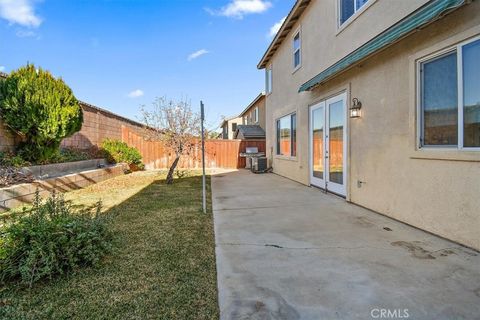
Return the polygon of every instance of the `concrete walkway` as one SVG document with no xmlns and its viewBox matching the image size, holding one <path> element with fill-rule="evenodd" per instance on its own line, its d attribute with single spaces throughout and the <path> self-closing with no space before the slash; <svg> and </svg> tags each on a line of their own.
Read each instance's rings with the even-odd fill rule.
<svg viewBox="0 0 480 320">
<path fill-rule="evenodd" d="M 244 170 L 237 172 L 217 174 L 212 179 L 220 310 L 222 319 L 386 319 L 445 319 L 480 319 L 480 255 L 476 252 L 367 210 L 347 203 L 342 199 L 305 186 L 273 174 L 255 175 Z"/>
</svg>

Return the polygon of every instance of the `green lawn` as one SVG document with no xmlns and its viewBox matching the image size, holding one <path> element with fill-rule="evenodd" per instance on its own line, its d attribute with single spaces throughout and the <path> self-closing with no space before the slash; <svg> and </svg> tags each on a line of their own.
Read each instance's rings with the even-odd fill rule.
<svg viewBox="0 0 480 320">
<path fill-rule="evenodd" d="M 206 215 L 201 212 L 201 176 L 197 175 L 176 180 L 174 185 L 166 186 L 163 181 L 165 175 L 157 172 L 138 172 L 133 174 L 122 176 L 67 194 L 67 198 L 81 205 L 90 205 L 102 198 L 105 211 L 115 214 L 114 227 L 116 234 L 115 252 L 107 257 L 100 267 L 79 270 L 74 274 L 34 285 L 32 289 L 11 286 L 0 289 L 0 318 L 5 319 L 194 319 L 218 319 L 218 312 L 213 224 L 211 211 Z M 210 179 L 208 183 L 208 205 L 210 209 Z"/>
</svg>

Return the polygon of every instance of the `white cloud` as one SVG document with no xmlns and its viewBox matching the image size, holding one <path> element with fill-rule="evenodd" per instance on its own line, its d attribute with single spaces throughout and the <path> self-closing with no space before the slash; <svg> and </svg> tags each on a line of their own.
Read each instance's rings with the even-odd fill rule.
<svg viewBox="0 0 480 320">
<path fill-rule="evenodd" d="M 42 23 L 42 19 L 36 14 L 33 5 L 36 0 L 0 0 L 0 17 L 8 21 L 12 24 L 18 24 L 22 26 L 29 27 L 38 27 Z"/>
<path fill-rule="evenodd" d="M 0 72 L 1 72 L 5 71 L 5 67 L 4 66 L 0 66 Z"/>
<path fill-rule="evenodd" d="M 280 29 L 286 18 L 285 16 L 284 18 L 283 18 L 272 26 L 269 31 L 268 36 L 268 37 L 273 38 L 277 33 Z"/>
<path fill-rule="evenodd" d="M 202 50 L 199 50 L 190 54 L 187 58 L 188 62 L 189 61 L 193 60 L 201 56 L 209 53 L 210 52 L 205 49 L 200 49 Z"/>
<path fill-rule="evenodd" d="M 232 0 L 231 2 L 217 11 L 206 8 L 207 12 L 213 15 L 218 15 L 240 19 L 242 19 L 244 15 L 262 13 L 268 10 L 272 5 L 272 3 L 266 0 Z"/>
<path fill-rule="evenodd" d="M 19 30 L 16 32 L 16 36 L 19 37 L 24 38 L 28 37 L 32 37 L 36 36 L 36 33 L 31 30 Z"/>
<path fill-rule="evenodd" d="M 133 91 L 128 94 L 128 97 L 131 98 L 136 98 L 140 97 L 144 95 L 144 92 L 142 90 L 138 89 L 137 89 Z"/>
</svg>

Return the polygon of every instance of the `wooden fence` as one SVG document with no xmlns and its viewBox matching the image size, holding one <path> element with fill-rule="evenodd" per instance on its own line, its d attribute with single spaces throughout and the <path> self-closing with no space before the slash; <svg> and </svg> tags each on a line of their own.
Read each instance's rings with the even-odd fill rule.
<svg viewBox="0 0 480 320">
<path fill-rule="evenodd" d="M 207 168 L 218 168 L 235 169 L 245 167 L 245 158 L 239 156 L 240 152 L 245 152 L 246 147 L 258 147 L 259 152 L 265 152 L 265 140 L 205 140 L 205 160 Z M 145 164 L 147 169 L 167 169 L 175 158 L 175 154 L 160 141 L 147 141 L 139 134 L 126 127 L 122 127 L 122 141 L 138 149 L 142 155 Z M 178 166 L 180 168 L 196 169 L 201 168 L 201 147 L 198 143 L 198 147 L 190 154 L 182 157 Z"/>
</svg>

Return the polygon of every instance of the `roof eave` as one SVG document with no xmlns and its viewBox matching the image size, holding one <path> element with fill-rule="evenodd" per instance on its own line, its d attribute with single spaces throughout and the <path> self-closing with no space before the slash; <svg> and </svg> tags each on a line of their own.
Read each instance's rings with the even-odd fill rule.
<svg viewBox="0 0 480 320">
<path fill-rule="evenodd" d="M 354 67 L 374 55 L 392 46 L 413 33 L 418 31 L 464 5 L 471 2 L 470 0 L 433 0 L 428 3 L 378 35 L 318 74 L 300 86 L 298 92 L 310 91 Z M 407 19 L 414 19 L 425 14 L 424 20 L 420 23 L 409 28 L 404 27 L 410 23 Z M 374 42 L 381 43 L 385 41 L 384 45 L 375 47 Z M 392 37 L 392 41 L 387 41 L 382 38 Z M 396 35 L 394 33 L 396 28 L 400 30 Z M 362 56 L 361 51 L 369 53 Z M 429 10 L 431 7 L 432 13 L 429 17 Z M 368 48 L 370 45 L 372 49 Z"/>
<path fill-rule="evenodd" d="M 270 44 L 257 66 L 258 69 L 262 69 L 266 67 L 268 63 L 276 51 L 288 34 L 292 29 L 294 24 L 298 21 L 305 10 L 312 0 L 297 0 L 295 4 L 287 16 L 281 27 Z"/>
<path fill-rule="evenodd" d="M 263 92 L 261 92 L 245 109 L 240 113 L 238 117 L 242 117 L 250 108 L 258 102 L 261 98 L 265 97 L 265 93 Z"/>
</svg>

